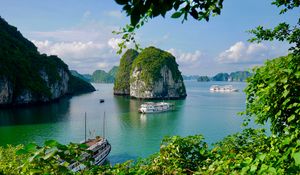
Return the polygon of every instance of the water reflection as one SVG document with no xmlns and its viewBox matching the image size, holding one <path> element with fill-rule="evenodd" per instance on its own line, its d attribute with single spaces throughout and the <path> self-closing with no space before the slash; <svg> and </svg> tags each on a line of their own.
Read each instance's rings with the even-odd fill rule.
<svg viewBox="0 0 300 175">
<path fill-rule="evenodd" d="M 4 126 L 23 125 L 32 124 L 53 123 L 68 120 L 70 104 L 69 98 L 64 98 L 56 102 L 33 107 L 12 108 L 10 109 L 1 109 L 0 112 L 0 126 Z"/>
</svg>

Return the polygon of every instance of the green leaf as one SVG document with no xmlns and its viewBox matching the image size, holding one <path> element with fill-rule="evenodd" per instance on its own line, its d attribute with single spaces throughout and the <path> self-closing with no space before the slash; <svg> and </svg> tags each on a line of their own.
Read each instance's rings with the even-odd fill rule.
<svg viewBox="0 0 300 175">
<path fill-rule="evenodd" d="M 57 146 L 60 144 L 55 140 L 49 140 L 45 141 L 44 145 L 47 146 L 52 147 Z"/>
<path fill-rule="evenodd" d="M 37 150 L 37 144 L 33 143 L 31 143 L 27 144 L 24 148 L 24 150 L 28 152 L 32 152 Z"/>
<path fill-rule="evenodd" d="M 176 13 L 172 14 L 171 18 L 178 18 L 184 13 L 180 12 L 174 12 Z"/>
<path fill-rule="evenodd" d="M 297 152 L 293 154 L 292 157 L 294 158 L 295 162 L 295 163 L 297 166 L 300 165 L 300 152 Z"/>
<path fill-rule="evenodd" d="M 295 119 L 295 115 L 293 115 L 288 118 L 288 123 L 292 122 L 291 121 Z"/>
</svg>

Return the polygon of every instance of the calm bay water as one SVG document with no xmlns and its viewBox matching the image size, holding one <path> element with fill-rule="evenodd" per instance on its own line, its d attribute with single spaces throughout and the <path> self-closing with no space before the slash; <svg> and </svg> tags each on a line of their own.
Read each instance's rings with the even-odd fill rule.
<svg viewBox="0 0 300 175">
<path fill-rule="evenodd" d="M 112 146 L 112 151 L 109 157 L 111 163 L 121 162 L 128 159 L 135 159 L 138 157 L 144 157 L 158 151 L 160 143 L 163 137 L 167 135 L 179 135 L 184 136 L 198 134 L 203 134 L 207 142 L 211 144 L 220 140 L 227 135 L 241 131 L 242 118 L 237 116 L 237 112 L 242 112 L 245 108 L 245 95 L 243 91 L 246 85 L 245 83 L 231 83 L 234 87 L 239 89 L 239 92 L 231 93 L 213 93 L 209 92 L 209 87 L 213 84 L 226 84 L 221 82 L 209 82 L 201 83 L 194 81 L 185 81 L 188 97 L 184 100 L 171 101 L 176 104 L 176 110 L 164 113 L 142 115 L 137 112 L 138 108 L 142 101 L 130 99 L 125 97 L 116 97 L 112 95 L 113 84 L 93 84 L 98 91 L 88 94 L 62 99 L 56 103 L 35 107 L 16 109 L 0 109 L 0 145 L 13 144 L 13 145 L 34 142 L 41 144 L 48 139 L 55 139 L 62 143 L 79 142 L 84 139 L 84 113 L 87 112 L 87 125 L 88 135 L 102 135 L 103 131 L 103 117 L 105 112 L 106 120 L 105 137 L 107 137 Z M 106 103 L 99 103 L 99 98 L 104 98 Z"/>
</svg>

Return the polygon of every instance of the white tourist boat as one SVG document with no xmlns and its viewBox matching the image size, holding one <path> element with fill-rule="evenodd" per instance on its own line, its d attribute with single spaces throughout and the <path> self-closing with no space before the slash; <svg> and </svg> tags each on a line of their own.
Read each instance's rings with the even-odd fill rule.
<svg viewBox="0 0 300 175">
<path fill-rule="evenodd" d="M 232 87 L 234 86 L 230 85 L 221 86 L 217 85 L 213 85 L 210 87 L 210 91 L 213 92 L 236 92 L 239 90 L 237 89 Z"/>
<path fill-rule="evenodd" d="M 97 136 L 95 138 L 91 139 L 87 139 L 86 132 L 86 113 L 85 116 L 85 140 L 81 142 L 81 144 L 85 144 L 88 148 L 86 149 L 91 152 L 89 153 L 84 153 L 81 158 L 81 161 L 76 161 L 71 163 L 68 167 L 71 171 L 76 172 L 80 171 L 85 169 L 87 167 L 81 162 L 86 161 L 91 157 L 93 158 L 94 162 L 91 162 L 92 164 L 97 165 L 102 165 L 105 161 L 111 150 L 111 146 L 107 139 L 104 137 L 105 135 L 105 113 L 104 111 L 103 123 L 103 137 Z"/>
<path fill-rule="evenodd" d="M 91 151 L 91 154 L 86 153 L 82 155 L 82 161 L 84 161 L 88 160 L 88 158 L 92 156 L 92 157 L 94 160 L 93 164 L 96 165 L 102 165 L 106 159 L 109 154 L 111 150 L 111 146 L 107 139 L 97 136 L 95 139 L 88 139 L 88 140 L 83 142 L 82 144 L 86 144 L 88 146 L 87 150 Z M 67 167 L 74 172 L 77 172 L 85 169 L 87 167 L 79 161 L 77 161 L 72 163 Z"/>
<path fill-rule="evenodd" d="M 145 103 L 144 103 L 140 106 L 139 111 L 141 113 L 156 113 L 169 111 L 174 109 L 174 104 L 165 102 L 160 102 L 156 103 L 152 102 L 147 102 Z"/>
</svg>

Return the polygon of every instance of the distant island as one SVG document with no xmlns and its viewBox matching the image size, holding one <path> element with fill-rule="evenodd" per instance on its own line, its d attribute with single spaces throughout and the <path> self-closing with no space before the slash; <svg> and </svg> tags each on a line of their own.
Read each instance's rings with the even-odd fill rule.
<svg viewBox="0 0 300 175">
<path fill-rule="evenodd" d="M 56 56 L 48 56 L 45 54 L 41 54 L 37 51 L 37 47 L 27 39 L 23 37 L 16 27 L 9 25 L 4 19 L 0 17 L 0 97 L 0 106 L 14 106 L 50 102 L 66 95 L 73 95 L 95 91 L 95 88 L 90 84 L 72 75 L 67 66 L 61 59 Z"/>
<path fill-rule="evenodd" d="M 105 72 L 104 70 L 96 70 L 91 74 L 93 75 L 87 74 L 81 74 L 79 73 L 75 70 L 71 70 L 72 75 L 77 77 L 87 82 L 94 83 L 114 83 L 115 78 L 118 70 L 118 66 L 114 66 L 109 72 Z"/>
<path fill-rule="evenodd" d="M 154 47 L 146 48 L 140 53 L 132 49 L 127 50 L 120 60 L 120 65 L 119 70 L 116 75 L 116 79 L 114 85 L 114 94 L 117 95 L 129 96 L 133 98 L 146 99 L 182 99 L 186 97 L 186 90 L 181 73 L 178 68 L 178 65 L 174 56 L 167 52 Z"/>
<path fill-rule="evenodd" d="M 182 75 L 184 81 L 185 80 L 196 80 L 201 76 L 197 75 Z"/>
<path fill-rule="evenodd" d="M 223 81 L 238 82 L 242 82 L 246 81 L 247 78 L 251 76 L 251 73 L 247 71 L 235 71 L 237 72 L 225 73 L 219 73 L 212 77 L 204 76 L 198 76 L 200 77 L 196 80 L 199 82 L 216 81 Z"/>
</svg>

